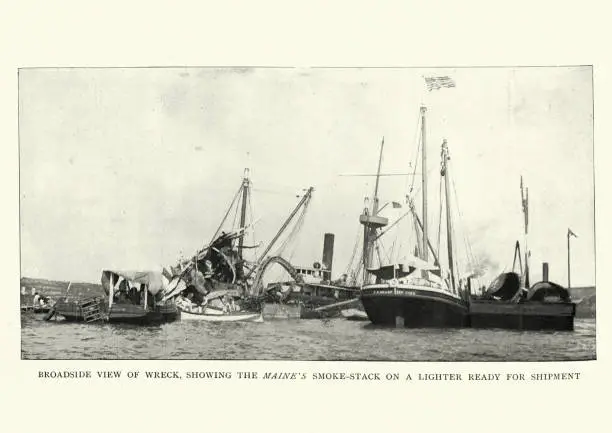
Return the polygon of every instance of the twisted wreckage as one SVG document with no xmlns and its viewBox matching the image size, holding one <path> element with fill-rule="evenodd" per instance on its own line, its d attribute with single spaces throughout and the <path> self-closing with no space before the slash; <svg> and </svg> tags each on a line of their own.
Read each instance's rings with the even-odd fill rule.
<svg viewBox="0 0 612 433">
<path fill-rule="evenodd" d="M 303 282 L 300 274 L 284 259 L 274 256 L 268 257 L 268 253 L 297 214 L 302 209 L 302 218 L 314 188 L 307 189 L 300 201 L 261 255 L 253 261 L 245 260 L 244 251 L 258 246 L 244 246 L 245 232 L 250 227 L 246 224 L 247 206 L 250 201 L 250 180 L 246 169 L 243 181 L 211 242 L 200 250 L 190 259 L 179 261 L 177 265 L 165 268 L 161 272 L 104 270 L 100 279 L 105 295 L 85 298 L 68 293 L 57 301 L 45 318 L 47 320 L 55 316 L 63 316 L 66 320 L 92 322 L 103 320 L 111 322 L 154 323 L 174 321 L 180 317 L 184 320 L 217 321 L 261 321 L 263 305 L 270 295 L 264 285 L 263 275 L 269 264 L 280 263 L 296 282 Z M 239 226 L 226 232 L 221 230 L 233 209 L 240 218 Z"/>
</svg>

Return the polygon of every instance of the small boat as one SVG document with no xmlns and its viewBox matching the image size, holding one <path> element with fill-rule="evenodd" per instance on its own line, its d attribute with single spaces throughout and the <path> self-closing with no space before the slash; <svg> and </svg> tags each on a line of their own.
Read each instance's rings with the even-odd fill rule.
<svg viewBox="0 0 612 433">
<path fill-rule="evenodd" d="M 368 321 L 369 319 L 366 312 L 361 310 L 352 308 L 352 309 L 341 310 L 341 315 L 348 320 L 355 321 Z"/>
<path fill-rule="evenodd" d="M 211 312 L 209 307 L 200 313 L 196 312 L 189 312 L 181 309 L 181 320 L 194 321 L 219 322 L 263 322 L 263 317 L 261 312 L 235 312 L 225 313 Z"/>
<path fill-rule="evenodd" d="M 263 318 L 262 311 L 251 311 L 247 309 L 242 310 L 240 306 L 241 298 L 241 294 L 236 290 L 217 290 L 205 296 L 204 301 L 204 306 L 195 306 L 184 298 L 180 298 L 175 302 L 181 313 L 181 320 L 197 321 L 220 322 L 236 322 L 240 321 L 255 322 L 263 322 Z"/>
</svg>

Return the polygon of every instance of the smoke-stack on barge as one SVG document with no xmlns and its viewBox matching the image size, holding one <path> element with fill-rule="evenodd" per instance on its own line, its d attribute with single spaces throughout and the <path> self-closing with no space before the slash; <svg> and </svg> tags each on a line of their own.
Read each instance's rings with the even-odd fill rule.
<svg viewBox="0 0 612 433">
<path fill-rule="evenodd" d="M 529 260 L 530 254 L 527 246 L 528 224 L 528 189 L 523 190 L 523 182 L 521 177 L 521 188 L 522 208 L 524 216 L 524 230 L 525 241 L 524 268 L 521 260 L 520 243 L 516 241 L 513 268 L 512 272 L 503 273 L 497 277 L 483 295 L 478 298 L 474 297 L 470 300 L 469 313 L 471 328 L 497 328 L 527 330 L 573 330 L 576 305 L 572 300 L 568 289 L 549 280 L 549 266 L 547 262 L 543 263 L 542 280 L 530 286 L 529 271 Z M 569 274 L 569 239 L 572 232 L 568 229 L 568 276 Z M 517 259 L 519 263 L 519 273 L 514 272 Z"/>
</svg>

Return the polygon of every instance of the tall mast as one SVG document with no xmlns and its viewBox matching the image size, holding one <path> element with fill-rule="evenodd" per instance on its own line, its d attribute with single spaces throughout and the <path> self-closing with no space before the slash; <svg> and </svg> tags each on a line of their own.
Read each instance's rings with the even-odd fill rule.
<svg viewBox="0 0 612 433">
<path fill-rule="evenodd" d="M 422 212 L 423 222 L 423 244 L 421 249 L 423 257 L 423 260 L 428 261 L 428 250 L 427 246 L 428 234 L 427 195 L 427 157 L 426 148 L 427 150 L 426 141 L 426 113 L 427 109 L 425 106 L 421 106 L 420 110 L 421 114 L 421 129 L 422 163 L 422 204 L 423 208 Z"/>
<path fill-rule="evenodd" d="M 360 218 L 360 223 L 364 225 L 364 239 L 363 256 L 364 274 L 363 276 L 364 284 L 367 284 L 369 277 L 366 271 L 371 265 L 373 256 L 374 248 L 373 242 L 375 241 L 377 233 L 377 229 L 387 225 L 388 221 L 386 218 L 380 217 L 377 215 L 379 211 L 379 205 L 378 192 L 384 143 L 384 138 L 383 136 L 381 143 L 373 200 L 371 212 L 368 208 L 367 203 L 364 206 L 364 211 Z"/>
<path fill-rule="evenodd" d="M 442 163 L 441 174 L 444 178 L 445 188 L 446 215 L 447 229 L 447 241 L 448 257 L 451 280 L 451 287 L 454 293 L 456 287 L 455 280 L 455 273 L 453 255 L 452 232 L 452 224 L 450 208 L 449 191 L 450 191 L 449 184 L 449 172 L 448 161 L 450 158 L 446 139 L 444 139 L 442 145 Z"/>
<path fill-rule="evenodd" d="M 523 284 L 525 288 L 529 288 L 529 264 L 528 260 L 529 256 L 528 241 L 528 187 L 523 188 L 523 179 L 521 175 L 521 185 L 520 183 L 521 193 L 522 209 L 524 216 L 524 228 L 525 250 L 525 265 L 523 279 Z"/>
<path fill-rule="evenodd" d="M 243 231 L 245 227 L 246 221 L 246 214 L 247 202 L 249 190 L 249 170 L 247 167 L 244 172 L 244 176 L 242 186 L 242 198 L 241 207 L 240 226 L 240 230 Z M 241 262 L 243 258 L 243 250 L 244 236 L 240 236 L 239 240 L 238 251 L 238 255 Z"/>
<path fill-rule="evenodd" d="M 384 144 L 384 136 L 383 136 L 380 148 L 378 167 L 377 172 L 374 192 L 373 199 L 372 211 L 372 215 L 376 215 L 378 211 L 378 207 L 379 203 L 378 194 L 379 183 L 381 168 L 383 152 Z"/>
<path fill-rule="evenodd" d="M 246 214 L 248 197 L 250 181 L 249 180 L 249 169 L 245 167 L 242 185 L 241 215 L 240 216 L 240 231 L 241 235 L 238 242 L 238 262 L 236 267 L 237 275 L 242 278 L 243 275 L 243 256 L 244 232 L 245 227 L 246 223 Z"/>
<path fill-rule="evenodd" d="M 382 160 L 384 145 L 384 138 L 383 136 L 381 143 L 379 155 L 379 159 L 376 178 L 373 199 L 371 215 L 376 217 L 379 209 L 379 204 L 378 191 Z M 365 266 L 366 270 L 371 265 L 373 257 L 374 249 L 373 243 L 376 237 L 376 227 L 369 226 L 366 231 L 367 235 L 365 246 L 366 244 Z"/>
<path fill-rule="evenodd" d="M 423 230 L 423 226 L 421 221 L 417 213 L 416 212 L 413 201 L 410 199 L 409 205 L 414 217 L 417 224 L 421 231 Z M 426 241 L 427 245 L 428 244 L 434 259 L 434 264 L 439 267 L 439 260 L 435 251 L 428 238 Z"/>
<path fill-rule="evenodd" d="M 567 239 L 567 287 L 568 291 L 571 287 L 571 276 L 570 255 L 570 231 L 568 228 Z"/>
</svg>

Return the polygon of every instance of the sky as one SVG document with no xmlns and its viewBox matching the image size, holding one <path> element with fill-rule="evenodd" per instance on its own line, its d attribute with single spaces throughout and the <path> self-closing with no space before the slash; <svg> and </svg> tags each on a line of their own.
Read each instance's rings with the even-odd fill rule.
<svg viewBox="0 0 612 433">
<path fill-rule="evenodd" d="M 324 232 L 335 233 L 334 276 L 343 273 L 361 230 L 358 220 L 366 196 L 372 195 L 374 178 L 341 175 L 375 173 L 382 136 L 385 140 L 382 172 L 407 173 L 414 167 L 419 106 L 427 105 L 427 145 L 430 213 L 427 223 L 433 233 L 438 228 L 440 145 L 447 138 L 451 156 L 450 167 L 458 208 L 456 223 L 477 258 L 489 264 L 489 274 L 511 269 L 515 240 L 524 241 L 519 187 L 521 175 L 529 191 L 529 244 L 533 280 L 541 279 L 541 262 L 550 262 L 550 280 L 567 284 L 567 228 L 579 236 L 571 240 L 572 286 L 595 284 L 592 72 L 590 67 L 535 68 L 381 69 L 251 68 L 148 68 L 20 69 L 19 77 L 21 276 L 97 282 L 102 269 L 159 269 L 191 254 L 210 240 L 241 182 L 245 167 L 251 169 L 253 214 L 257 222 L 249 236 L 264 243 L 270 240 L 308 187 L 316 188 L 304 222 L 291 251 L 291 263 L 308 266 L 321 259 Z M 384 177 L 380 184 L 380 203 L 403 200 L 410 182 L 407 177 Z M 451 76 L 457 87 L 427 92 L 423 76 Z M 407 210 L 387 208 L 383 211 L 392 221 Z"/>
</svg>

